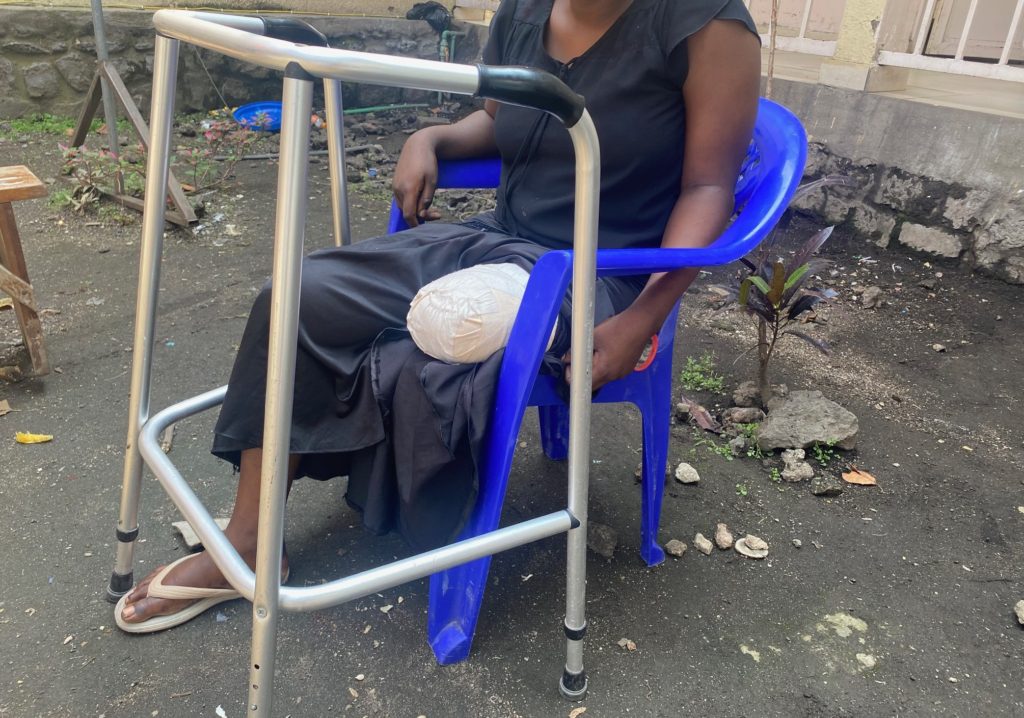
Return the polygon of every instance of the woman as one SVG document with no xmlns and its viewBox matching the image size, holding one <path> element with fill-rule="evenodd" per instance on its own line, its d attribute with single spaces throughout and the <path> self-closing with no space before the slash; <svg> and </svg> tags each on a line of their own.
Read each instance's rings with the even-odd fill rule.
<svg viewBox="0 0 1024 718">
<path fill-rule="evenodd" d="M 453 125 L 422 130 L 408 139 L 396 168 L 393 191 L 411 229 L 402 234 L 312 254 L 304 264 L 295 406 L 289 475 L 322 477 L 345 474 L 384 441 L 367 358 L 387 328 L 402 328 L 410 300 L 422 285 L 458 269 L 478 264 L 512 262 L 529 269 L 544 251 L 571 243 L 573 188 L 572 146 L 563 127 L 544 113 L 487 101 L 484 108 Z M 493 22 L 484 58 L 488 64 L 527 65 L 553 72 L 584 97 L 601 140 L 602 172 L 599 241 L 601 247 L 701 247 L 716 239 L 733 212 L 733 190 L 756 117 L 760 75 L 760 45 L 754 26 L 741 0 L 504 0 Z M 233 515 L 225 534 L 251 566 L 255 560 L 268 302 L 265 289 L 249 318 L 218 425 L 213 452 L 239 465 L 240 475 Z M 632 371 L 647 342 L 696 275 L 694 268 L 642 277 L 604 279 L 598 282 L 593 377 L 595 389 Z M 148 632 L 176 626 L 220 601 L 237 597 L 208 556 L 200 553 L 153 572 L 117 604 L 117 622 L 125 631 Z M 423 224 L 438 215 L 430 208 L 436 183 L 438 160 L 493 155 L 503 158 L 497 211 L 458 225 Z M 568 350 L 568 332 L 561 331 L 552 348 L 558 357 Z M 366 510 L 367 498 L 350 481 L 349 499 Z"/>
</svg>

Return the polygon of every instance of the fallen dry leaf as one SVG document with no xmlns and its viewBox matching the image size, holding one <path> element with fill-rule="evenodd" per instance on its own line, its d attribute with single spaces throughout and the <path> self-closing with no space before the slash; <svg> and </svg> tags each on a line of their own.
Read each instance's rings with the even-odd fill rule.
<svg viewBox="0 0 1024 718">
<path fill-rule="evenodd" d="M 870 474 L 855 467 L 851 467 L 851 471 L 842 473 L 843 480 L 851 484 L 867 486 L 877 486 L 877 480 Z"/>
<path fill-rule="evenodd" d="M 16 432 L 15 437 L 16 442 L 22 444 L 36 444 L 49 442 L 53 440 L 53 436 L 46 434 L 37 434 L 22 432 Z"/>
<path fill-rule="evenodd" d="M 13 300 L 10 298 L 0 298 L 0 310 L 7 309 L 13 309 Z"/>
<path fill-rule="evenodd" d="M 572 709 L 570 712 L 568 718 L 577 718 L 585 713 L 587 708 L 582 706 Z"/>
<path fill-rule="evenodd" d="M 6 400 L 0 400 L 0 416 L 3 416 L 11 412 L 12 410 L 8 401 Z"/>
</svg>

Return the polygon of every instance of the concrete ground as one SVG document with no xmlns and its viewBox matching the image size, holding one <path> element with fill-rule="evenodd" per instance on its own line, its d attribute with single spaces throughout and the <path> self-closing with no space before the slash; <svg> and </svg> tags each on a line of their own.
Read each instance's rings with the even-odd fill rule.
<svg viewBox="0 0 1024 718">
<path fill-rule="evenodd" d="M 674 425 L 669 459 L 693 462 L 703 477 L 697 486 L 667 485 L 661 537 L 687 541 L 724 520 L 738 533 L 756 533 L 772 545 L 767 561 L 752 561 L 722 550 L 705 557 L 694 550 L 649 570 L 638 557 L 639 490 L 632 477 L 640 453 L 640 421 L 632 408 L 603 406 L 595 412 L 591 518 L 616 530 L 619 544 L 611 560 L 590 554 L 586 654 L 591 693 L 577 708 L 556 691 L 563 663 L 564 541 L 552 539 L 497 557 L 472 654 L 465 664 L 440 668 L 425 643 L 425 580 L 319 613 L 286 615 L 281 622 L 274 716 L 580 716 L 676 716 L 1024 716 L 1024 634 L 1012 611 L 1024 594 L 1020 564 L 1024 497 L 1024 409 L 1019 395 L 1024 353 L 1020 289 L 838 237 L 829 249 L 843 299 L 824 313 L 835 354 L 825 359 L 792 344 L 777 360 L 776 376 L 794 388 L 818 388 L 860 416 L 858 449 L 822 470 L 834 473 L 852 463 L 878 477 L 878 488 L 851 487 L 832 500 L 811 495 L 806 484 L 776 485 L 757 459 L 726 460 L 689 426 Z M 111 570 L 126 422 L 139 226 L 98 225 L 37 200 L 17 206 L 31 276 L 42 305 L 53 375 L 0 385 L 11 412 L 0 418 L 0 716 L 243 716 L 246 694 L 250 608 L 242 600 L 223 605 L 182 627 L 159 635 L 127 636 L 116 629 L 104 593 Z M 197 235 L 173 230 L 167 235 L 155 358 L 154 408 L 225 383 L 249 303 L 269 271 L 273 165 L 247 163 L 236 187 L 213 198 L 208 211 L 226 216 Z M 294 585 L 311 584 L 382 563 L 407 553 L 399 539 L 369 537 L 343 501 L 344 481 L 299 483 L 290 502 L 287 531 Z M 713 312 L 697 290 L 685 302 L 676 359 L 713 353 L 728 390 L 751 375 L 748 319 Z M 532 414 L 527 417 L 507 508 L 508 521 L 543 514 L 564 505 L 564 466 L 542 457 Z M 208 454 L 213 415 L 179 424 L 170 455 L 217 516 L 230 509 L 232 470 Z M 178 514 L 151 477 L 144 478 L 136 577 L 186 550 L 170 528 Z M 4 162 L 27 162 L 43 177 L 57 176 L 52 141 L 2 141 Z M 327 196 L 323 165 L 314 165 L 309 246 L 326 246 Z M 358 236 L 379 232 L 383 207 L 373 193 L 354 195 Z M 22 361 L 11 312 L 0 312 L 0 366 Z M 867 284 L 882 286 L 887 306 L 864 310 L 852 297 Z M 13 443 L 15 430 L 53 434 L 52 443 L 26 446 Z M 711 408 L 722 394 L 700 394 Z"/>
</svg>

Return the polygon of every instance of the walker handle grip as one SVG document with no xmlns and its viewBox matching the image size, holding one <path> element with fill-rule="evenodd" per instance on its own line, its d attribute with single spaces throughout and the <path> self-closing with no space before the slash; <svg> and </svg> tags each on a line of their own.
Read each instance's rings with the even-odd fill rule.
<svg viewBox="0 0 1024 718">
<path fill-rule="evenodd" d="M 287 18 L 259 16 L 264 26 L 263 35 L 269 38 L 287 41 L 293 43 L 327 48 L 329 45 L 326 36 L 307 22 L 293 18 Z"/>
<path fill-rule="evenodd" d="M 528 67 L 478 65 L 479 85 L 474 96 L 546 111 L 558 117 L 567 128 L 575 125 L 585 110 L 584 98 L 571 90 L 565 83 L 548 72 Z"/>
</svg>

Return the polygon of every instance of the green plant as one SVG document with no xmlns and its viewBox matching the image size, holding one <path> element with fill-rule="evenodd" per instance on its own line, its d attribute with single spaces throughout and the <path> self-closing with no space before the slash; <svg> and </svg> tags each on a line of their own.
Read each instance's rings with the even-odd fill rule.
<svg viewBox="0 0 1024 718">
<path fill-rule="evenodd" d="M 735 460 L 731 447 L 726 444 L 719 444 L 712 439 L 703 435 L 698 429 L 695 428 L 694 439 L 696 446 L 704 447 L 712 453 L 717 455 L 729 461 Z"/>
<path fill-rule="evenodd" d="M 832 289 L 804 288 L 805 281 L 819 271 L 823 261 L 813 259 L 814 255 L 831 235 L 834 227 L 828 227 L 818 232 L 791 253 L 788 259 L 782 258 L 775 231 L 763 243 L 752 259 L 746 257 L 741 260 L 745 267 L 738 275 L 733 286 L 726 288 L 726 302 L 735 301 L 742 309 L 755 318 L 757 328 L 758 384 L 762 404 L 766 404 L 772 397 L 769 376 L 769 365 L 780 339 L 788 335 L 800 338 L 827 355 L 831 350 L 824 340 L 812 336 L 796 326 L 816 323 L 817 317 L 812 311 L 819 302 L 833 299 L 838 294 Z M 801 186 L 794 195 L 793 203 L 815 190 L 830 185 L 850 185 L 849 180 L 841 177 L 825 177 Z"/>
<path fill-rule="evenodd" d="M 0 127 L 0 137 L 8 138 L 23 135 L 33 134 L 66 135 L 70 134 L 76 123 L 76 119 L 72 117 L 55 115 L 48 113 L 39 113 L 27 117 L 15 118 L 5 121 Z M 95 118 L 90 125 L 90 132 L 98 131 L 104 124 L 103 119 Z M 119 118 L 117 125 L 119 133 L 126 133 L 129 129 L 128 121 Z"/>
<path fill-rule="evenodd" d="M 746 457 L 751 458 L 762 459 L 766 457 L 763 452 L 757 444 L 757 433 L 759 424 L 755 423 L 747 423 L 745 424 L 737 424 L 736 427 L 741 431 L 740 435 L 746 439 L 747 446 L 746 451 Z"/>
<path fill-rule="evenodd" d="M 254 120 L 242 125 L 234 121 L 227 109 L 210 112 L 211 119 L 202 120 L 202 138 L 205 144 L 197 147 L 179 146 L 176 150 L 174 161 L 185 168 L 185 174 L 193 191 L 221 187 L 226 184 L 238 162 L 251 152 L 260 137 L 259 128 L 269 123 L 269 118 L 263 113 L 258 114 Z"/>
<path fill-rule="evenodd" d="M 699 391 L 722 392 L 724 385 L 724 380 L 722 376 L 714 371 L 714 357 L 710 354 L 704 354 L 701 358 L 687 357 L 686 364 L 681 373 L 681 382 L 684 388 L 691 391 Z"/>
<path fill-rule="evenodd" d="M 125 148 L 117 156 L 105 149 L 93 150 L 85 146 L 77 147 L 59 145 L 63 159 L 62 171 L 71 178 L 72 186 L 68 199 L 70 206 L 77 212 L 89 211 L 96 206 L 103 194 L 114 194 L 117 190 L 117 178 L 121 178 L 123 191 L 130 192 L 134 189 L 140 193 L 143 185 L 143 163 L 144 149 L 141 144 L 134 148 Z"/>
<path fill-rule="evenodd" d="M 814 443 L 811 447 L 811 451 L 815 459 L 822 468 L 827 467 L 836 457 L 835 444 L 837 443 L 833 440 L 823 444 L 819 442 Z"/>
<path fill-rule="evenodd" d="M 47 200 L 48 206 L 58 209 L 62 209 L 71 206 L 72 202 L 72 194 L 70 189 L 60 188 L 51 192 Z"/>
<path fill-rule="evenodd" d="M 780 470 L 776 467 L 772 467 L 769 471 L 769 478 L 772 482 L 777 483 L 781 483 L 782 479 Z"/>
<path fill-rule="evenodd" d="M 742 497 L 746 497 L 748 494 L 748 489 L 746 485 L 742 483 L 737 483 L 735 486 L 735 491 L 738 496 Z"/>
</svg>

